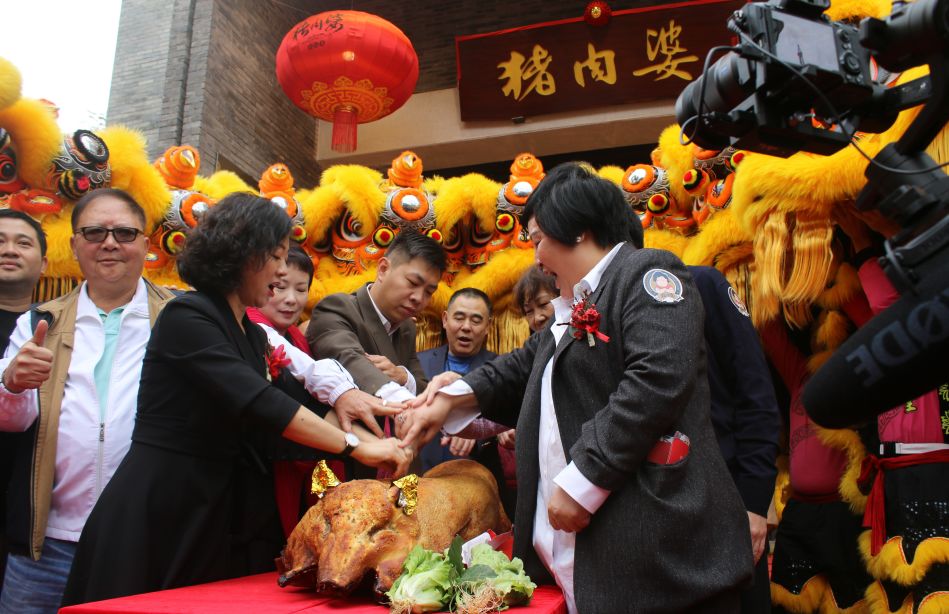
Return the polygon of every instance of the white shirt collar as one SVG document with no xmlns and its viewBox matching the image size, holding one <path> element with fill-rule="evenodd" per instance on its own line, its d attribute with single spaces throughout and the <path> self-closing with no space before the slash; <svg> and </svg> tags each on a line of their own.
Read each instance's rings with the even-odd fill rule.
<svg viewBox="0 0 949 614">
<path fill-rule="evenodd" d="M 378 316 L 387 334 L 390 334 L 398 328 L 398 326 L 393 326 L 390 322 L 384 315 L 378 307 L 372 297 L 370 290 L 372 286 L 371 283 L 368 289 L 367 288 L 367 293 L 370 299 L 370 301 Z"/>
<path fill-rule="evenodd" d="M 139 316 L 148 316 L 147 288 L 143 279 L 139 278 L 137 285 L 136 291 L 131 300 L 124 306 L 124 310 L 122 314 L 123 318 L 131 314 Z M 88 282 L 83 281 L 81 286 L 77 309 L 77 318 L 88 316 L 100 321 L 100 318 L 97 307 L 88 294 Z"/>
<path fill-rule="evenodd" d="M 573 306 L 580 299 L 596 291 L 605 270 L 615 257 L 624 242 L 615 245 L 573 288 L 573 300 L 570 301 L 561 297 L 557 297 L 551 301 L 555 309 L 555 322 L 569 322 Z"/>
</svg>

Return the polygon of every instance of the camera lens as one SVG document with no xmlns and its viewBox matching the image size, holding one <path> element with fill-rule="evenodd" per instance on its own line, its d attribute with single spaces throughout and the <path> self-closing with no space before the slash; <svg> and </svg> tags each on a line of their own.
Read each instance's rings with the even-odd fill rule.
<svg viewBox="0 0 949 614">
<path fill-rule="evenodd" d="M 714 63 L 705 74 L 687 85 L 676 101 L 676 120 L 682 126 L 688 119 L 697 116 L 701 105 L 703 117 L 697 125 L 687 127 L 687 133 L 694 133 L 693 140 L 704 148 L 711 149 L 721 149 L 730 144 L 729 139 L 715 133 L 713 122 L 707 113 L 728 113 L 754 90 L 746 91 L 751 84 L 748 73 L 742 69 L 746 62 L 733 52 L 729 52 Z"/>
</svg>

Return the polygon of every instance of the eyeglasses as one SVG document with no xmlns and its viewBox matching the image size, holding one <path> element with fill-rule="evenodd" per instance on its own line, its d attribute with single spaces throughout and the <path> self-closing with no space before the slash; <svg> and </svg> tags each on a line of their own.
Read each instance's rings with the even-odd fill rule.
<svg viewBox="0 0 949 614">
<path fill-rule="evenodd" d="M 122 227 L 108 228 L 96 226 L 90 226 L 77 229 L 76 234 L 81 234 L 86 241 L 93 243 L 100 243 L 104 242 L 110 232 L 117 243 L 129 243 L 135 240 L 139 234 L 145 234 L 142 230 L 130 227 Z"/>
</svg>

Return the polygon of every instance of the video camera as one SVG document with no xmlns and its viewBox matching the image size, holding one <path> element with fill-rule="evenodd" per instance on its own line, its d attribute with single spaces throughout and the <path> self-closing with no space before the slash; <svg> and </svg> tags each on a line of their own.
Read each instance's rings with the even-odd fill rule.
<svg viewBox="0 0 949 614">
<path fill-rule="evenodd" d="M 899 224 L 902 230 L 886 241 L 883 268 L 903 296 L 847 340 L 806 385 L 802 398 L 809 415 L 823 426 L 838 427 L 853 425 L 949 381 L 945 357 L 949 348 L 949 177 L 924 151 L 949 120 L 949 0 L 922 0 L 909 4 L 897 2 L 887 19 L 865 18 L 858 27 L 830 21 L 823 13 L 830 0 L 772 0 L 745 5 L 728 20 L 728 29 L 738 36 L 738 44 L 683 90 L 676 103 L 676 117 L 684 133 L 705 149 L 721 149 L 728 146 L 784 157 L 803 151 L 830 155 L 852 142 L 855 131 L 882 132 L 892 125 L 900 111 L 926 103 L 900 139 L 881 150 L 866 168 L 867 184 L 855 202 L 859 210 L 876 209 Z M 928 64 L 930 75 L 888 88 L 874 74 L 871 59 L 880 67 L 893 73 Z"/>
</svg>

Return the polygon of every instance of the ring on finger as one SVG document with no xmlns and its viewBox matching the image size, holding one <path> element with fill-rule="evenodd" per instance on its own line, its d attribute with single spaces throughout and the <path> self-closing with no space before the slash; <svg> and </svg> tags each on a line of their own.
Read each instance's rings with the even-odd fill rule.
<svg viewBox="0 0 949 614">
<path fill-rule="evenodd" d="M 404 413 L 403 414 L 399 414 L 397 417 L 397 420 L 400 424 L 405 422 L 406 416 Z"/>
<path fill-rule="evenodd" d="M 387 407 L 387 400 L 384 399 L 382 402 L 382 406 L 385 407 Z"/>
</svg>

